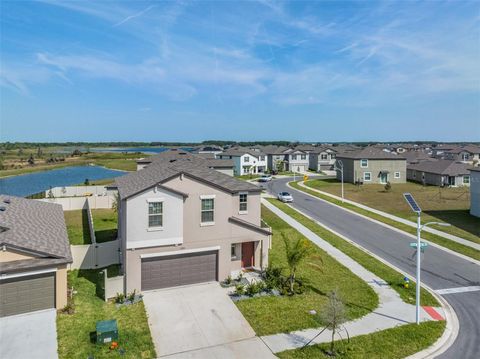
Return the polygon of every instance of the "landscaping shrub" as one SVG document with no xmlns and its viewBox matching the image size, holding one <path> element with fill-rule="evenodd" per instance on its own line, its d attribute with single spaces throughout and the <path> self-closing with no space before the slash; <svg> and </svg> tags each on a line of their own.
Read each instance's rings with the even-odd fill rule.
<svg viewBox="0 0 480 359">
<path fill-rule="evenodd" d="M 242 284 L 237 284 L 235 287 L 235 294 L 239 296 L 244 295 L 245 293 L 245 286 Z"/>
</svg>

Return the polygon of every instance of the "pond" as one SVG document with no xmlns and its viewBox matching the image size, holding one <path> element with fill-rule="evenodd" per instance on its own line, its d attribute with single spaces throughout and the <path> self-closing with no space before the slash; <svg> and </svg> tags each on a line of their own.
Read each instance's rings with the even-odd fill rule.
<svg viewBox="0 0 480 359">
<path fill-rule="evenodd" d="M 20 196 L 28 196 L 43 191 L 47 190 L 51 187 L 66 186 L 83 183 L 87 179 L 91 181 L 117 177 L 126 173 L 123 171 L 109 169 L 102 167 L 85 165 L 87 166 L 77 166 L 45 171 L 22 175 L 4 178 L 0 178 L 0 193 L 4 194 Z"/>
</svg>

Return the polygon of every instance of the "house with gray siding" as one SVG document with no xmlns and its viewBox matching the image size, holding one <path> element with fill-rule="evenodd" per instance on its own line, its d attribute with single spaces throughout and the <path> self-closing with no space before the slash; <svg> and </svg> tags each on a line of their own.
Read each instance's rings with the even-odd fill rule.
<svg viewBox="0 0 480 359">
<path fill-rule="evenodd" d="M 260 187 L 227 175 L 211 168 L 197 156 L 184 152 L 170 152 L 163 155 L 143 169 L 115 179 L 119 194 L 118 225 L 118 235 L 121 242 L 122 268 L 125 278 L 125 292 L 144 291 L 211 281 L 220 281 L 245 269 L 264 269 L 268 263 L 268 251 L 271 244 L 271 233 L 261 222 Z"/>
<path fill-rule="evenodd" d="M 333 147 L 321 146 L 314 149 L 309 154 L 309 169 L 315 171 L 330 170 L 334 170 L 334 167 L 336 159 L 337 151 Z"/>
<path fill-rule="evenodd" d="M 444 160 L 440 160 L 419 162 L 407 165 L 407 179 L 413 181 L 428 185 L 443 186 L 451 186 L 455 187 L 462 186 L 470 186 L 470 174 L 469 169 L 471 166 L 465 163 L 451 160 Z"/>
<path fill-rule="evenodd" d="M 384 151 L 374 147 L 367 147 L 359 150 L 349 151 L 337 154 L 336 159 L 342 162 L 343 166 L 344 182 L 371 184 L 402 183 L 406 182 L 406 159 L 400 155 Z M 337 179 L 341 180 L 341 172 L 337 169 Z"/>
<path fill-rule="evenodd" d="M 480 167 L 470 168 L 470 214 L 477 217 L 480 217 Z"/>
</svg>

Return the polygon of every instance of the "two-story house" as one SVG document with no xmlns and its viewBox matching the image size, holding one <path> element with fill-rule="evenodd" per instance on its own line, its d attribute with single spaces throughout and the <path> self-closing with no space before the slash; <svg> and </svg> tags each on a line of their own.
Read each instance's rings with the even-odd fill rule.
<svg viewBox="0 0 480 359">
<path fill-rule="evenodd" d="M 267 159 L 265 154 L 261 152 L 243 148 L 231 148 L 221 153 L 216 155 L 216 158 L 222 160 L 229 160 L 233 161 L 234 169 L 234 174 L 238 175 L 259 174 L 267 172 Z"/>
<path fill-rule="evenodd" d="M 293 148 L 288 149 L 283 152 L 286 156 L 287 163 L 286 170 L 289 171 L 301 173 L 307 172 L 309 167 L 309 154 L 305 151 Z"/>
<path fill-rule="evenodd" d="M 119 235 L 122 245 L 122 265 L 125 278 L 125 292 L 149 290 L 203 282 L 224 280 L 228 275 L 244 268 L 265 268 L 268 263 L 268 252 L 271 234 L 269 230 L 261 226 L 260 188 L 247 182 L 236 179 L 208 167 L 194 155 L 176 153 L 163 160 L 157 160 L 142 170 L 125 175 L 116 179 L 119 195 Z"/>
<path fill-rule="evenodd" d="M 309 168 L 314 171 L 330 170 L 334 170 L 334 166 L 335 164 L 337 151 L 333 147 L 325 146 L 320 146 L 313 151 L 309 153 Z"/>
<path fill-rule="evenodd" d="M 469 146 L 458 147 L 445 152 L 443 155 L 444 159 L 458 161 L 468 164 L 476 166 L 480 165 L 480 147 L 473 145 L 467 145 Z"/>
<path fill-rule="evenodd" d="M 355 183 L 360 182 L 366 184 L 386 184 L 387 182 L 396 183 L 406 183 L 406 159 L 400 155 L 384 151 L 372 146 L 360 150 L 344 152 L 337 154 L 337 161 L 341 161 L 343 166 L 343 178 L 345 182 Z M 341 171 L 337 169 L 337 179 L 341 180 Z"/>
</svg>

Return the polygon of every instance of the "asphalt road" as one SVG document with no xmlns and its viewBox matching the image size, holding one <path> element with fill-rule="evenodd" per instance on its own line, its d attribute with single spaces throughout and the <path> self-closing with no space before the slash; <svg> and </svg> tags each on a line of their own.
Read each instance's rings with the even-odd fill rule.
<svg viewBox="0 0 480 359">
<path fill-rule="evenodd" d="M 292 205 L 333 230 L 343 235 L 414 277 L 416 265 L 414 253 L 414 249 L 409 247 L 409 242 L 413 241 L 410 237 L 375 223 L 330 204 L 307 195 L 285 185 L 292 179 L 286 178 L 272 181 L 263 186 L 273 195 L 286 190 L 292 194 L 294 201 Z M 432 246 L 428 246 L 422 258 L 422 282 L 435 290 L 449 288 L 476 286 L 480 286 L 480 266 L 472 262 L 446 252 Z M 453 345 L 439 357 L 443 359 L 478 358 L 480 354 L 480 291 L 475 292 L 448 294 L 443 296 L 455 310 L 460 324 L 460 330 L 457 338 Z"/>
</svg>

